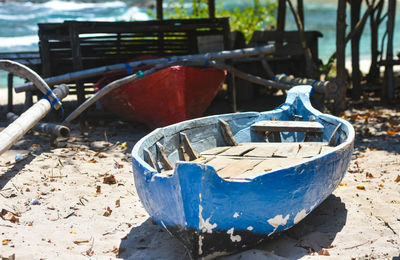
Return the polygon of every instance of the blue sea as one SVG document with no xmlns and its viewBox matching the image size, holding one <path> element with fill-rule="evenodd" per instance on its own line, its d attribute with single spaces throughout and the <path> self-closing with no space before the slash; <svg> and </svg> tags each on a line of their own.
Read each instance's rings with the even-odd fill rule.
<svg viewBox="0 0 400 260">
<path fill-rule="evenodd" d="M 0 52 L 38 51 L 37 23 L 56 22 L 62 22 L 65 20 L 84 20 L 117 21 L 148 20 L 149 18 L 147 10 L 154 1 L 135 0 L 125 1 L 102 1 L 95 3 L 84 1 L 71 1 L 52 0 L 48 1 L 34 1 L 30 2 L 24 1 L 10 1 L 0 2 Z M 321 32 L 323 36 L 319 41 L 319 56 L 325 63 L 335 49 L 336 19 L 337 0 L 309 0 L 305 1 L 305 30 L 316 30 Z M 368 22 L 361 43 L 361 59 L 369 60 L 369 56 L 370 34 Z M 230 9 L 237 7 L 243 7 L 247 5 L 252 5 L 253 0 L 224 0 L 220 1 L 216 0 L 216 3 L 221 2 L 223 8 Z M 287 30 L 295 30 L 296 28 L 294 21 L 288 8 L 287 19 Z M 0 87 L 5 87 L 6 83 L 5 77 L 6 73 L 1 71 L 0 74 Z M 400 41 L 399 29 L 395 27 L 395 43 Z M 395 45 L 394 54 L 400 52 L 400 45 Z M 396 16 L 396 26 L 400 26 L 400 15 Z M 398 2 L 396 14 L 399 14 L 400 6 Z M 347 48 L 347 56 L 350 56 L 350 48 Z M 384 32 L 382 25 L 381 35 Z"/>
</svg>

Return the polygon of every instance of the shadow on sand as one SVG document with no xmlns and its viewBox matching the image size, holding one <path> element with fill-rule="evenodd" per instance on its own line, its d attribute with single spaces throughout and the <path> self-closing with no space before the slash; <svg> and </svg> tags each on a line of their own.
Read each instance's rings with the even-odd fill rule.
<svg viewBox="0 0 400 260">
<path fill-rule="evenodd" d="M 317 252 L 331 244 L 337 233 L 341 231 L 346 222 L 347 212 L 345 205 L 340 198 L 334 195 L 330 195 L 324 202 L 302 221 L 292 228 L 272 238 L 267 240 L 254 249 L 221 258 L 226 260 L 239 259 L 278 259 L 282 258 L 291 259 L 297 259 L 308 254 L 310 252 Z M 149 218 L 139 226 L 132 228 L 126 239 L 121 241 L 120 248 L 123 252 L 118 256 L 124 259 L 190 259 L 184 248 L 180 242 L 158 226 L 153 224 Z"/>
</svg>

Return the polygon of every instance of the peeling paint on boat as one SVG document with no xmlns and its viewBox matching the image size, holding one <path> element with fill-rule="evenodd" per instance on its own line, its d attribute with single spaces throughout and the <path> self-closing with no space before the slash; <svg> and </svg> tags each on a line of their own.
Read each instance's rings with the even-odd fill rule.
<svg viewBox="0 0 400 260">
<path fill-rule="evenodd" d="M 234 218 L 238 218 L 239 216 L 239 215 L 236 211 L 233 216 Z"/>
<path fill-rule="evenodd" d="M 227 234 L 231 235 L 230 236 L 230 238 L 232 242 L 240 242 L 241 240 L 241 236 L 239 235 L 233 235 L 234 231 L 234 228 L 233 227 L 227 231 Z"/>
<path fill-rule="evenodd" d="M 247 230 L 252 231 L 253 229 L 253 227 L 252 226 L 248 226 L 247 229 Z"/>
<path fill-rule="evenodd" d="M 199 229 L 204 233 L 209 233 L 211 234 L 213 229 L 217 227 L 217 225 L 216 223 L 212 224 L 210 222 L 211 216 L 204 221 L 202 214 L 203 208 L 200 204 L 199 206 Z"/>
<path fill-rule="evenodd" d="M 282 225 L 282 226 L 286 225 L 288 220 L 290 216 L 288 213 L 284 219 L 282 215 L 277 215 L 273 218 L 272 218 L 267 221 L 270 225 L 274 227 L 274 229 L 269 235 L 273 234 L 277 229 L 278 227 Z"/>
<path fill-rule="evenodd" d="M 301 221 L 301 220 L 307 216 L 306 210 L 304 209 L 302 210 L 296 214 L 295 218 L 294 219 L 294 224 L 296 224 Z"/>
</svg>

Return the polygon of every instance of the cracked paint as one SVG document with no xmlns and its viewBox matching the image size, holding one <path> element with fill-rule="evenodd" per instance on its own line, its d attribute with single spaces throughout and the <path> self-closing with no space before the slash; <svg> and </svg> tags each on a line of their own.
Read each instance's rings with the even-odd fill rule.
<svg viewBox="0 0 400 260">
<path fill-rule="evenodd" d="M 231 235 L 230 236 L 230 238 L 232 242 L 240 242 L 241 240 L 241 236 L 239 235 L 233 235 L 234 231 L 234 228 L 233 227 L 227 231 L 227 234 Z"/>
<path fill-rule="evenodd" d="M 238 218 L 239 216 L 239 215 L 236 211 L 233 216 L 234 218 Z"/>
</svg>

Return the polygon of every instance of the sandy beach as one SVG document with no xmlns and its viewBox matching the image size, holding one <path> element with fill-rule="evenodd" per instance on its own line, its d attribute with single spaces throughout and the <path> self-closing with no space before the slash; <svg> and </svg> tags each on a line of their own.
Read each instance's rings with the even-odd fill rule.
<svg viewBox="0 0 400 260">
<path fill-rule="evenodd" d="M 17 259 L 190 259 L 180 242 L 152 222 L 137 196 L 132 175 L 130 152 L 135 143 L 150 130 L 139 124 L 133 124 L 115 120 L 97 120 L 83 127 L 73 123 L 71 136 L 67 139 L 59 139 L 51 144 L 49 137 L 30 132 L 0 158 L 0 236 L 2 243 L 0 247 L 0 256 L 6 259 L 14 254 Z M 355 151 L 349 168 L 342 182 L 332 195 L 296 226 L 264 242 L 256 248 L 220 259 L 400 259 L 400 134 L 400 113 L 398 108 L 376 108 L 372 110 L 354 105 L 343 116 L 353 124 L 356 130 Z M 0 93 L 1 129 L 8 125 L 5 120 L 7 94 L 3 88 Z M 21 94 L 14 102 L 21 103 L 24 98 Z M 26 158 L 15 162 L 16 155 Z"/>
</svg>

